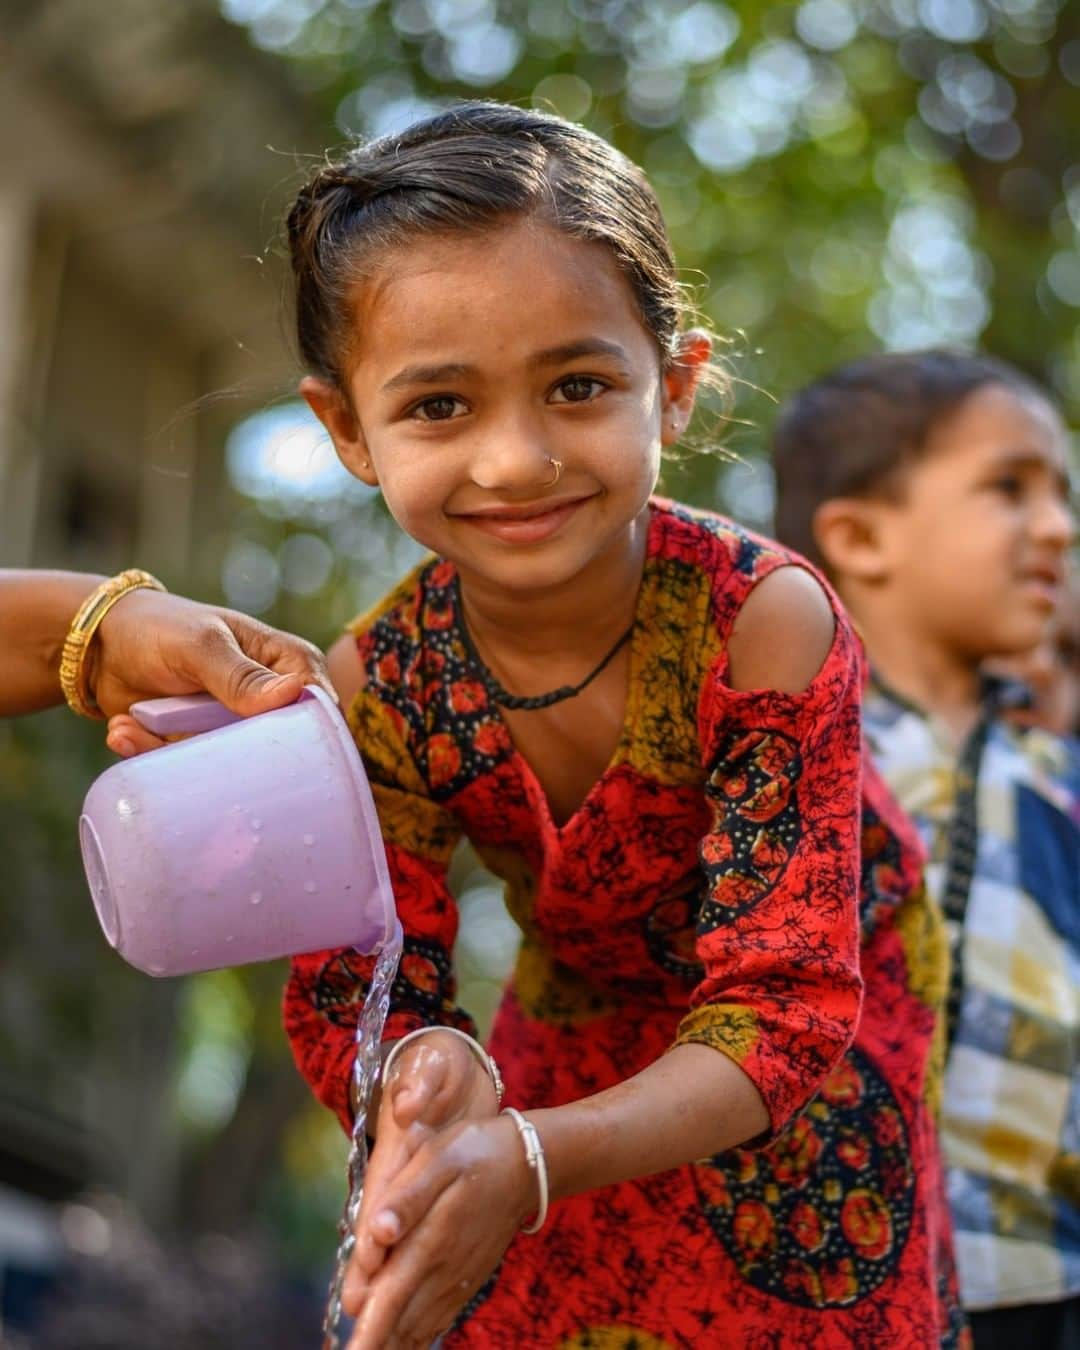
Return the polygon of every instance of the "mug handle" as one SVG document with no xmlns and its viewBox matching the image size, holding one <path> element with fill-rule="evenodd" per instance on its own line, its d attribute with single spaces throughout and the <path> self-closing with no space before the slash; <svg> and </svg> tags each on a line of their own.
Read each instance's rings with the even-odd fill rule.
<svg viewBox="0 0 1080 1350">
<path fill-rule="evenodd" d="M 131 705 L 130 713 L 146 730 L 159 737 L 193 734 L 209 731 L 243 720 L 210 695 L 204 693 L 142 701 Z"/>
</svg>

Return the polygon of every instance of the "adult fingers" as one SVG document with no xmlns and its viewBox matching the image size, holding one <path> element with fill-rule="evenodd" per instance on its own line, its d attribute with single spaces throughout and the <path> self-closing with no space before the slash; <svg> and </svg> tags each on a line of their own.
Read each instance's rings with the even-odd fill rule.
<svg viewBox="0 0 1080 1350">
<path fill-rule="evenodd" d="M 107 745 L 115 753 L 126 758 L 163 747 L 165 741 L 149 732 L 128 714 L 119 714 L 109 719 L 106 740 Z"/>
<path fill-rule="evenodd" d="M 132 702 L 150 697 L 208 691 L 240 716 L 266 711 L 294 700 L 306 684 L 317 684 L 334 697 L 323 657 L 311 643 L 232 610 L 198 603 L 178 596 L 142 589 L 125 596 L 105 617 L 87 659 L 92 691 L 100 706 L 109 714 L 126 711 Z"/>
<path fill-rule="evenodd" d="M 314 645 L 296 636 L 270 627 L 239 613 L 223 610 L 222 617 L 238 650 L 250 664 L 236 667 L 233 676 L 236 705 L 223 698 L 233 710 L 246 714 L 280 706 L 289 701 L 289 681 L 299 681 L 300 686 L 314 684 L 322 688 L 334 701 L 338 700 L 327 670 L 324 656 Z"/>
<path fill-rule="evenodd" d="M 258 652 L 264 638 L 253 620 L 250 630 L 243 622 L 234 622 L 232 616 L 222 613 L 213 619 L 183 653 L 183 670 L 195 686 L 204 689 L 238 715 L 248 716 L 288 704 L 298 697 L 305 683 L 304 674 L 296 670 L 275 671 L 249 652 Z M 246 645 L 242 646 L 238 630 Z"/>
</svg>

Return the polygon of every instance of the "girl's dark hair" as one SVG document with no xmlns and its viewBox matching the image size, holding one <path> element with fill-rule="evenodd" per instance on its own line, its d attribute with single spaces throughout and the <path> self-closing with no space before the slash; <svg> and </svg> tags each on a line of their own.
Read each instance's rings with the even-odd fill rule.
<svg viewBox="0 0 1080 1350">
<path fill-rule="evenodd" d="M 640 169 L 599 136 L 557 117 L 491 102 L 468 102 L 410 125 L 405 131 L 358 146 L 340 160 L 323 166 L 301 190 L 288 217 L 288 237 L 296 289 L 295 312 L 299 350 L 305 364 L 314 373 L 343 387 L 351 316 L 350 289 L 378 253 L 426 234 L 478 231 L 504 218 L 535 215 L 575 238 L 606 244 L 631 285 L 644 323 L 656 341 L 665 364 L 672 356 L 683 306 L 669 239 L 657 199 Z"/>
<path fill-rule="evenodd" d="M 940 349 L 871 356 L 840 367 L 795 394 L 782 409 L 773 432 L 773 456 L 777 494 L 775 524 L 777 539 L 824 567 L 813 533 L 813 518 L 820 504 L 838 497 L 893 495 L 902 490 L 905 471 L 921 457 L 934 425 L 955 410 L 977 390 L 993 384 L 1045 401 L 1047 393 L 1017 369 L 993 358 Z"/>
</svg>

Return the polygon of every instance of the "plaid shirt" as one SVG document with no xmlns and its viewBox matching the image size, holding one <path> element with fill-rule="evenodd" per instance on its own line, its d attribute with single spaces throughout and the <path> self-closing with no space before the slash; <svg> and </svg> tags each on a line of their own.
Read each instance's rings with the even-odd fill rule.
<svg viewBox="0 0 1080 1350">
<path fill-rule="evenodd" d="M 1001 685 L 989 685 L 982 720 L 958 755 L 920 711 L 872 683 L 864 707 L 865 729 L 879 767 L 900 803 L 917 823 L 929 853 L 927 884 L 946 912 L 952 943 L 954 973 L 949 1008 L 950 1045 L 941 1122 L 963 1300 L 972 1309 L 1055 1301 L 1080 1292 L 1080 744 L 1039 731 L 1019 731 L 999 719 Z"/>
</svg>

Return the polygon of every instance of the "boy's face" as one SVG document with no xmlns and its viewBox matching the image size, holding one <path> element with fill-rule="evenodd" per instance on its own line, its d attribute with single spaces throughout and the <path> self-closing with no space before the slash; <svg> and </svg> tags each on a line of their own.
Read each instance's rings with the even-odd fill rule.
<svg viewBox="0 0 1080 1350">
<path fill-rule="evenodd" d="M 887 574 L 900 614 L 911 623 L 913 636 L 939 645 L 953 656 L 968 661 L 1031 650 L 1044 636 L 1065 585 L 1066 554 L 1075 524 L 1069 507 L 1065 431 L 1050 404 L 995 384 L 979 389 L 932 429 L 922 456 L 908 472 L 900 499 L 880 506 L 881 539 Z"/>
</svg>

